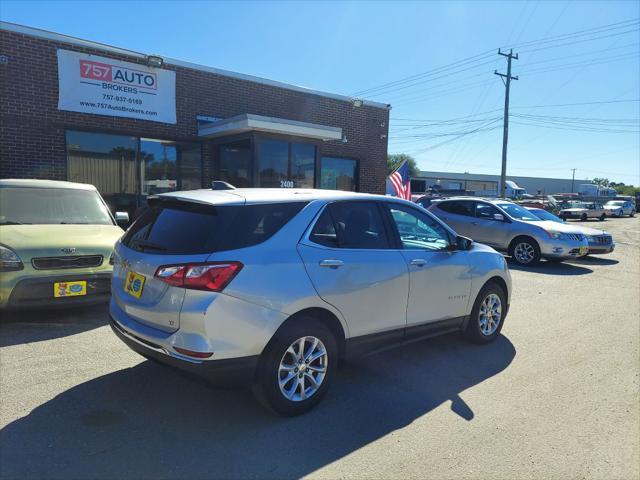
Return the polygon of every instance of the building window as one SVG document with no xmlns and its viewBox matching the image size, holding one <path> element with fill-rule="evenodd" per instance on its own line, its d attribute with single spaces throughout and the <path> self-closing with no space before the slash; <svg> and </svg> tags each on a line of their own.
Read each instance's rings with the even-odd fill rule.
<svg viewBox="0 0 640 480">
<path fill-rule="evenodd" d="M 68 181 L 93 184 L 103 195 L 120 194 L 133 194 L 137 193 L 136 167 L 137 137 L 111 135 L 87 132 L 66 131 Z"/>
<path fill-rule="evenodd" d="M 253 169 L 251 139 L 246 139 L 225 144 L 219 145 L 219 168 L 218 179 L 229 183 L 237 188 L 253 187 Z"/>
<path fill-rule="evenodd" d="M 307 188 L 314 188 L 315 169 L 316 159 L 316 145 L 299 143 L 291 143 L 291 173 L 290 177 L 294 182 L 296 187 Z"/>
<path fill-rule="evenodd" d="M 315 182 L 316 146 L 311 143 L 294 143 L 283 140 L 263 138 L 257 138 L 256 156 L 259 167 L 259 187 L 289 188 L 314 188 Z"/>
<path fill-rule="evenodd" d="M 353 191 L 357 191 L 357 160 L 334 157 L 322 157 L 321 161 L 320 178 L 320 188 L 336 190 Z"/>
<path fill-rule="evenodd" d="M 257 153 L 257 157 L 259 161 L 259 179 L 261 187 L 281 187 L 294 186 L 286 183 L 290 181 L 289 168 L 289 143 L 285 141 L 275 140 L 261 140 L 258 144 Z"/>
<path fill-rule="evenodd" d="M 200 143 L 178 142 L 92 132 L 66 131 L 68 179 L 77 182 L 94 184 L 105 198 L 112 210 L 121 209 L 133 212 L 138 204 L 136 196 L 140 194 L 146 195 L 178 190 L 202 188 L 202 172 L 201 147 Z"/>
<path fill-rule="evenodd" d="M 170 142 L 166 142 L 159 140 L 142 138 L 140 141 L 140 157 L 142 164 L 141 168 L 142 176 L 141 180 L 142 186 L 142 193 L 147 195 L 163 193 L 177 190 L 178 183 L 177 154 L 176 146 Z"/>
</svg>

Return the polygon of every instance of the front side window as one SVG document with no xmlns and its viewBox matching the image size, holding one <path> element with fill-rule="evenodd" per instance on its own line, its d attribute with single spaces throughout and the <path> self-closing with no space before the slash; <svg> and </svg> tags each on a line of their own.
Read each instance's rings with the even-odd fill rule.
<svg viewBox="0 0 640 480">
<path fill-rule="evenodd" d="M 391 247 L 386 233 L 380 212 L 376 203 L 372 202 L 338 202 L 327 206 L 315 225 L 310 236 L 310 240 L 321 245 L 349 249 L 386 249 Z"/>
<path fill-rule="evenodd" d="M 439 251 L 448 250 L 450 246 L 450 238 L 446 229 L 427 214 L 401 205 L 393 204 L 387 204 L 399 236 L 404 249 L 414 249 L 434 251 Z"/>
<path fill-rule="evenodd" d="M 463 200 L 458 200 L 456 201 L 450 201 L 442 202 L 437 204 L 437 208 L 448 213 L 466 216 L 475 217 L 475 202 L 471 201 Z"/>
<path fill-rule="evenodd" d="M 71 189 L 49 188 L 2 187 L 0 191 L 0 225 L 37 224 L 79 224 L 102 225 L 114 225 L 105 205 L 96 191 Z"/>
<path fill-rule="evenodd" d="M 502 213 L 498 209 L 491 205 L 486 203 L 478 202 L 476 205 L 476 216 L 481 219 L 488 220 L 494 220 L 494 215 Z"/>
</svg>

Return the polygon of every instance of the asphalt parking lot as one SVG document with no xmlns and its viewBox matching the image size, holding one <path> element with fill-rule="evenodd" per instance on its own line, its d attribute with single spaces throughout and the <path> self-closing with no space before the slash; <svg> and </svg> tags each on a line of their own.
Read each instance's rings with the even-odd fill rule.
<svg viewBox="0 0 640 480">
<path fill-rule="evenodd" d="M 638 478 L 640 474 L 640 349 L 640 217 L 588 223 L 612 231 L 618 247 L 613 254 L 561 264 L 542 263 L 533 269 L 512 267 L 513 289 L 512 307 L 499 340 L 482 348 L 467 344 L 454 334 L 366 357 L 344 367 L 326 399 L 310 414 L 291 419 L 278 418 L 262 410 L 247 391 L 217 389 L 147 361 L 127 349 L 109 330 L 105 306 L 69 312 L 44 311 L 4 315 L 0 328 L 0 478 L 290 478 L 306 476 L 317 478 Z"/>
</svg>

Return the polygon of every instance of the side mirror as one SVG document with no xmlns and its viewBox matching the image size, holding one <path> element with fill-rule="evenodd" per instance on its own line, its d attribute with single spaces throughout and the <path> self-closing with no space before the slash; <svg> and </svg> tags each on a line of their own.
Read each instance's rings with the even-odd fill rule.
<svg viewBox="0 0 640 480">
<path fill-rule="evenodd" d="M 498 213 L 493 215 L 493 219 L 497 221 L 503 222 L 504 220 L 504 216 L 501 214 Z"/>
<path fill-rule="evenodd" d="M 115 212 L 115 219 L 117 224 L 121 226 L 124 225 L 128 224 L 130 220 L 128 212 Z"/>
<path fill-rule="evenodd" d="M 474 241 L 466 237 L 457 235 L 456 240 L 455 249 L 458 250 L 467 251 L 471 249 Z"/>
</svg>

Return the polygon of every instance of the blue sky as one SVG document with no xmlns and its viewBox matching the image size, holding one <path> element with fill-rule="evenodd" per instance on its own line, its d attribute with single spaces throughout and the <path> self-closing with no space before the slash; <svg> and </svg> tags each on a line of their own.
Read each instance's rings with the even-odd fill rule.
<svg viewBox="0 0 640 480">
<path fill-rule="evenodd" d="M 576 179 L 607 177 L 611 180 L 640 185 L 640 59 L 640 33 L 637 20 L 640 16 L 640 1 L 560 1 L 484 2 L 260 2 L 36 2 L 3 0 L 0 6 L 0 19 L 149 53 L 153 53 L 347 95 L 369 90 L 360 96 L 392 104 L 389 151 L 412 153 L 422 169 L 482 173 L 499 173 L 502 140 L 501 117 L 505 89 L 493 70 L 506 71 L 506 60 L 497 54 L 497 47 L 514 46 L 520 60 L 513 60 L 513 73 L 521 78 L 512 84 L 508 174 L 570 178 L 572 168 L 576 168 Z"/>
</svg>

